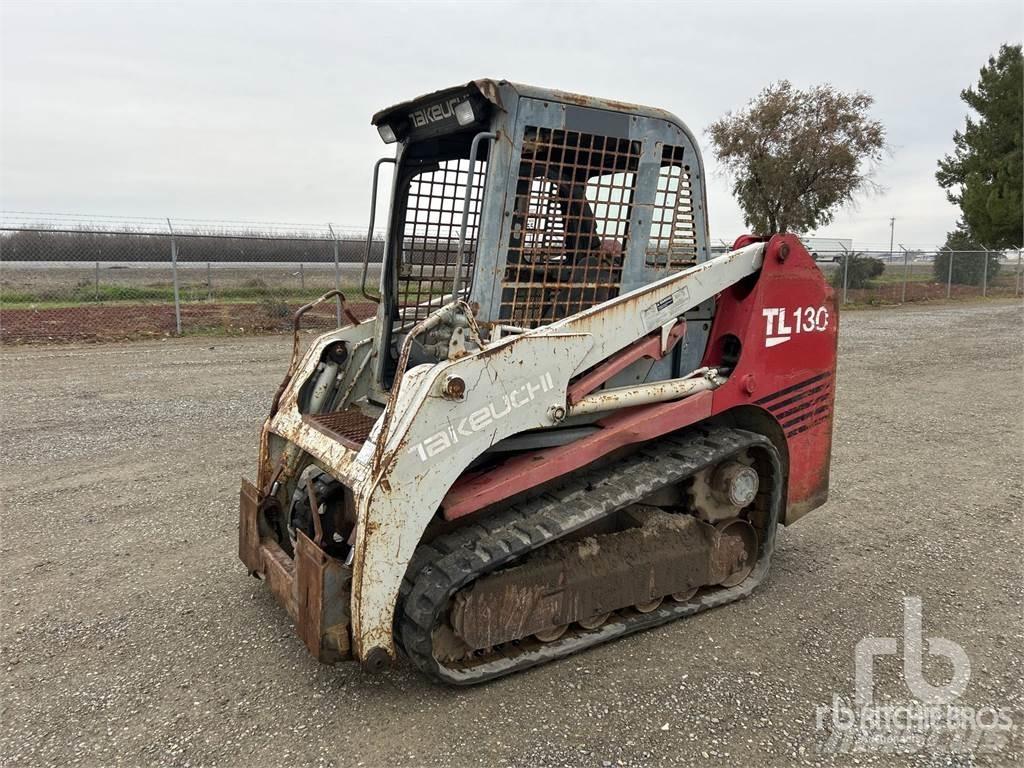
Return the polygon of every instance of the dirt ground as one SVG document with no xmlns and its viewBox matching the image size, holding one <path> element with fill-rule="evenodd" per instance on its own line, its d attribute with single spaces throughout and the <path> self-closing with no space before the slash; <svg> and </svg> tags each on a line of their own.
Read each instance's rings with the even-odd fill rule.
<svg viewBox="0 0 1024 768">
<path fill-rule="evenodd" d="M 15 344 L 28 343 L 118 341 L 174 336 L 176 327 L 174 304 L 112 304 L 108 305 L 3 309 L 0 313 L 0 342 Z M 187 303 L 181 305 L 181 321 L 183 333 L 190 334 L 232 335 L 287 332 L 293 325 L 293 315 L 302 303 L 296 299 L 288 302 L 270 297 L 263 302 Z M 336 326 L 335 307 L 330 303 L 318 306 L 303 317 L 303 328 L 320 328 L 320 333 Z M 377 306 L 363 300 L 346 305 L 361 319 L 373 315 Z"/>
<path fill-rule="evenodd" d="M 776 765 L 817 764 L 1019 765 L 1023 760 L 1024 701 L 1022 416 L 1024 313 L 1020 304 L 995 303 L 850 312 L 842 318 L 831 501 L 782 533 L 770 580 L 749 599 L 476 689 L 454 690 L 427 683 L 404 664 L 380 676 L 367 676 L 351 663 L 328 669 L 311 660 L 264 586 L 246 575 L 235 555 L 237 479 L 254 468 L 257 429 L 284 368 L 288 342 L 279 338 L 191 339 L 90 346 L 21 347 L 0 351 L 2 542 L 2 703 L 0 761 L 5 765 L 189 765 L 480 766 L 701 764 Z M 967 756 L 818 753 L 826 738 L 816 728 L 816 708 L 854 694 L 854 646 L 866 636 L 902 637 L 904 595 L 922 598 L 924 635 L 961 644 L 970 661 L 970 680 L 960 704 L 1006 709 L 1016 725 L 1011 742 L 998 752 Z M 898 655 L 875 663 L 876 692 L 896 703 L 910 700 Z M 948 664 L 929 659 L 924 674 L 936 686 L 951 674 Z"/>
</svg>

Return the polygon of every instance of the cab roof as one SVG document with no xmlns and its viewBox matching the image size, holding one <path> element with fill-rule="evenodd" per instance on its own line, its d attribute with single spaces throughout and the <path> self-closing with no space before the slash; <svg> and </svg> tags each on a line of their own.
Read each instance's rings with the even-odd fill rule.
<svg viewBox="0 0 1024 768">
<path fill-rule="evenodd" d="M 412 110 L 426 103 L 431 103 L 462 93 L 477 93 L 500 109 L 505 109 L 503 100 L 510 96 L 530 98 L 570 104 L 583 107 L 608 110 L 665 120 L 673 123 L 685 129 L 685 125 L 673 114 L 661 109 L 614 100 L 592 97 L 569 92 L 527 85 L 504 80 L 478 79 L 465 84 L 451 87 L 422 95 L 413 99 L 390 106 L 374 114 L 370 122 L 376 126 L 386 122 L 398 115 L 404 116 Z"/>
</svg>

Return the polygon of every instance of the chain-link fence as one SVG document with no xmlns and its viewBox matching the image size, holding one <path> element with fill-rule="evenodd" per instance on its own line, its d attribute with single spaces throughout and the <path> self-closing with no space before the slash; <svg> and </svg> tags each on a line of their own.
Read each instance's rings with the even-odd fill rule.
<svg viewBox="0 0 1024 768">
<path fill-rule="evenodd" d="M 294 225 L 248 224 L 244 227 L 164 221 L 161 232 L 152 220 L 139 220 L 136 226 L 104 227 L 95 220 L 58 222 L 12 221 L 7 217 L 0 228 L 0 342 L 95 341 L 191 334 L 246 334 L 288 331 L 296 309 L 334 288 L 343 292 L 356 316 L 369 316 L 375 309 L 361 294 L 362 265 L 366 254 L 366 234 L 329 225 L 319 230 L 296 230 Z M 1020 250 L 976 252 L 906 249 L 896 253 L 864 251 L 814 252 L 814 257 L 844 304 L 894 304 L 935 299 L 1021 296 L 1024 291 Z M 303 320 L 304 327 L 323 330 L 341 322 L 340 306 L 334 303 L 319 306 Z M 378 235 L 371 239 L 367 283 L 375 291 L 379 278 L 384 239 Z"/>
<path fill-rule="evenodd" d="M 862 251 L 815 252 L 814 256 L 843 304 L 897 304 L 928 300 L 982 297 L 1020 297 L 1024 291 L 1024 274 L 1022 270 L 1022 252 L 1020 248 L 1004 251 L 905 250 L 897 253 Z"/>
<path fill-rule="evenodd" d="M 328 229 L 323 235 L 223 234 L 172 231 L 168 232 L 13 228 L 0 228 L 0 341 L 7 343 L 54 341 L 92 341 L 203 333 L 230 334 L 277 332 L 289 330 L 295 310 L 332 289 L 341 290 L 356 316 L 369 316 L 375 308 L 362 297 L 360 284 L 367 245 L 365 236 Z M 341 322 L 341 306 L 334 301 L 316 308 L 302 320 L 305 327 L 325 329 Z M 367 283 L 373 287 L 378 283 L 384 241 L 378 236 L 371 240 Z"/>
</svg>

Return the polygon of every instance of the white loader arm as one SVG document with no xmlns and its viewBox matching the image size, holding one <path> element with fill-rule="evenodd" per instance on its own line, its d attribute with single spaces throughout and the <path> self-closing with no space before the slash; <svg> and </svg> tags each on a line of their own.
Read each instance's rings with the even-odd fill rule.
<svg viewBox="0 0 1024 768">
<path fill-rule="evenodd" d="M 569 380 L 746 277 L 759 270 L 765 246 L 760 242 L 708 261 L 554 323 L 488 344 L 483 350 L 452 361 L 414 368 L 404 375 L 399 394 L 388 407 L 394 409 L 378 464 L 373 461 L 383 417 L 355 460 L 363 465 L 362 480 L 355 488 L 358 520 L 353 567 L 352 624 L 355 655 L 372 667 L 395 655 L 393 639 L 393 615 L 401 583 L 412 555 L 448 490 L 474 459 L 500 440 L 524 431 L 552 426 L 565 411 Z M 449 386 L 454 377 L 461 380 L 461 388 Z"/>
</svg>

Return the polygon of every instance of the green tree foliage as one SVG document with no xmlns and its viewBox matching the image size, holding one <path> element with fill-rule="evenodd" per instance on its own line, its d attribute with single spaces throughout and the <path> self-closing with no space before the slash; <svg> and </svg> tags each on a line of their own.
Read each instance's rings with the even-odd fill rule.
<svg viewBox="0 0 1024 768">
<path fill-rule="evenodd" d="M 943 283 L 950 279 L 950 258 L 953 258 L 951 282 L 957 284 L 981 286 L 985 277 L 985 261 L 988 260 L 987 280 L 991 283 L 999 272 L 1000 266 L 998 259 L 999 252 L 993 251 L 986 253 L 982 247 L 967 231 L 962 222 L 956 231 L 948 233 L 945 245 L 937 254 L 933 266 L 935 280 Z"/>
<path fill-rule="evenodd" d="M 859 253 L 852 253 L 849 257 L 849 263 L 845 268 L 845 275 L 847 282 L 847 288 L 856 289 L 869 287 L 871 280 L 882 275 L 885 269 L 885 265 L 881 259 L 872 257 L 866 257 Z M 839 266 L 831 271 L 830 282 L 833 287 L 839 289 L 843 288 L 844 274 L 844 266 L 841 261 Z"/>
<path fill-rule="evenodd" d="M 1021 202 L 1024 185 L 1024 154 L 1021 149 L 1024 130 L 1024 70 L 1021 45 L 1003 45 L 997 56 L 989 58 L 988 64 L 981 70 L 977 86 L 961 91 L 961 98 L 978 117 L 967 116 L 965 129 L 954 134 L 955 151 L 938 162 L 937 181 L 947 192 L 948 199 L 961 208 L 964 226 L 977 243 L 993 249 L 1018 247 L 1024 239 L 1024 207 Z"/>
<path fill-rule="evenodd" d="M 753 232 L 764 234 L 791 231 L 806 233 L 829 223 L 841 206 L 850 202 L 870 184 L 871 169 L 881 158 L 886 144 L 884 127 L 867 115 L 874 99 L 864 92 L 844 93 L 827 84 L 800 91 L 785 80 L 770 85 L 738 112 L 730 112 L 707 128 L 717 157 L 733 180 L 733 191 Z"/>
</svg>

